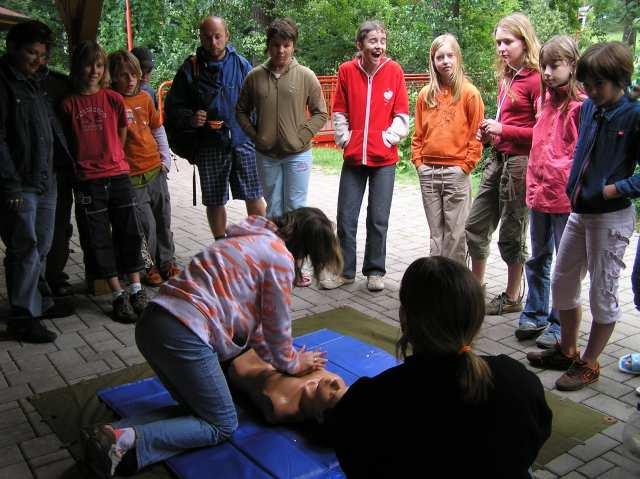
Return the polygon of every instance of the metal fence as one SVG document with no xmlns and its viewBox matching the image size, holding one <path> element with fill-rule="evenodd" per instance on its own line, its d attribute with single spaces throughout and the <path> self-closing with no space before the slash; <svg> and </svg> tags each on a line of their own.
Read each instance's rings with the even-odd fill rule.
<svg viewBox="0 0 640 479">
<path fill-rule="evenodd" d="M 318 76 L 329 113 L 329 118 L 327 122 L 319 132 L 314 136 L 313 141 L 314 144 L 328 147 L 335 146 L 334 139 L 334 135 L 335 131 L 333 127 L 332 116 L 332 109 L 337 83 L 337 76 L 331 75 L 329 76 Z M 428 82 L 429 74 L 405 74 L 405 80 L 408 90 L 419 90 Z M 172 81 L 165 81 L 158 87 L 158 93 L 159 111 L 162 118 L 163 116 L 163 100 L 167 92 L 171 85 Z"/>
</svg>

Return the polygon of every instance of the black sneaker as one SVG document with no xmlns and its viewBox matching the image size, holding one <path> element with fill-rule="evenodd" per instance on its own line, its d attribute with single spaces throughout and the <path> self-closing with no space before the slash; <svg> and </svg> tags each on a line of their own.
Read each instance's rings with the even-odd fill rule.
<svg viewBox="0 0 640 479">
<path fill-rule="evenodd" d="M 84 447 L 85 463 L 98 478 L 102 479 L 106 479 L 114 477 L 117 467 L 122 459 L 122 456 L 116 447 L 116 438 L 112 427 L 106 425 L 88 429 L 81 430 L 81 437 Z"/>
<path fill-rule="evenodd" d="M 9 319 L 6 331 L 7 335 L 16 340 L 21 342 L 32 343 L 37 343 L 37 344 L 54 342 L 57 337 L 56 333 L 47 329 L 37 318 L 21 318 L 15 320 Z"/>
<path fill-rule="evenodd" d="M 72 285 L 67 281 L 63 281 L 55 284 L 51 287 L 53 295 L 56 297 L 63 297 L 70 296 L 74 295 L 74 290 Z"/>
<path fill-rule="evenodd" d="M 112 301 L 113 309 L 114 320 L 123 323 L 135 323 L 137 320 L 137 315 L 132 306 L 130 302 L 128 292 L 124 292 Z"/>
<path fill-rule="evenodd" d="M 75 313 L 76 308 L 74 303 L 70 299 L 60 298 L 54 298 L 54 304 L 42 314 L 42 318 L 49 319 L 53 319 L 66 317 L 70 316 Z"/>
<path fill-rule="evenodd" d="M 146 291 L 142 289 L 134 294 L 130 295 L 130 302 L 133 309 L 137 315 L 141 315 L 144 310 L 147 306 L 148 302 L 148 297 Z"/>
</svg>

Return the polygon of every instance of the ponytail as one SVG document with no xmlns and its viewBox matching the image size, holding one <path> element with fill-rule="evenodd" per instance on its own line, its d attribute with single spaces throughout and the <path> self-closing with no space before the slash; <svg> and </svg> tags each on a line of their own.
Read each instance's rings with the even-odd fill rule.
<svg viewBox="0 0 640 479">
<path fill-rule="evenodd" d="M 463 357 L 461 363 L 459 375 L 460 379 L 460 386 L 463 393 L 463 398 L 466 403 L 477 403 L 487 400 L 489 392 L 493 384 L 491 371 L 487 363 L 484 359 L 470 351 L 462 354 Z"/>
<path fill-rule="evenodd" d="M 487 399 L 493 384 L 491 371 L 487 362 L 472 351 L 470 345 L 482 326 L 485 311 L 483 290 L 477 280 L 465 266 L 453 260 L 439 256 L 416 259 L 407 269 L 402 279 L 399 294 L 401 306 L 399 313 L 402 333 L 396 345 L 396 355 L 406 358 L 409 353 L 430 355 L 444 357 L 458 365 L 458 374 L 461 397 L 465 402 L 474 403 L 481 402 Z"/>
</svg>

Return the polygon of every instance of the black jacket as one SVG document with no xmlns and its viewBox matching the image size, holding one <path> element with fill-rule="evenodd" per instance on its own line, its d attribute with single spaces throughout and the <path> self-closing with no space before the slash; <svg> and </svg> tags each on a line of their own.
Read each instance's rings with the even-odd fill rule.
<svg viewBox="0 0 640 479">
<path fill-rule="evenodd" d="M 477 477 L 516 479 L 530 478 L 528 470 L 551 431 L 552 414 L 546 403 L 542 386 L 538 378 L 521 364 L 508 356 L 485 357 L 493 374 L 493 388 L 487 401 L 480 404 L 467 404 L 462 400 L 458 384 L 460 357 L 431 357 L 416 355 L 407 358 L 404 364 L 392 368 L 373 378 L 362 378 L 353 384 L 333 410 L 326 414 L 327 437 L 335 448 L 342 469 L 349 478 L 368 478 L 441 477 L 454 478 Z"/>
<path fill-rule="evenodd" d="M 25 191 L 41 193 L 49 188 L 53 175 L 53 155 L 56 148 L 67 157 L 64 161 L 70 161 L 65 140 L 44 86 L 48 72 L 45 68 L 34 78 L 28 78 L 10 65 L 6 55 L 0 58 L 0 196 L 11 195 Z"/>
</svg>

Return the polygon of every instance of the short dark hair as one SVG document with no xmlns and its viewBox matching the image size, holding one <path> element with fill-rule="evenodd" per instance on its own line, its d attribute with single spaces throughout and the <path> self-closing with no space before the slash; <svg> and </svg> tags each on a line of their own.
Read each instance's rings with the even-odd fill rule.
<svg viewBox="0 0 640 479">
<path fill-rule="evenodd" d="M 266 43 L 268 48 L 272 39 L 277 37 L 282 40 L 291 40 L 295 46 L 298 39 L 298 28 L 295 22 L 289 18 L 275 19 L 267 28 L 266 33 Z"/>
<path fill-rule="evenodd" d="M 153 56 L 149 48 L 145 47 L 136 47 L 131 50 L 131 52 L 137 59 L 139 61 L 140 67 L 143 73 L 150 72 L 155 66 Z"/>
<path fill-rule="evenodd" d="M 46 45 L 47 51 L 49 51 L 53 42 L 51 29 L 45 24 L 40 21 L 32 20 L 16 24 L 8 31 L 6 38 L 6 42 L 7 50 L 18 49 L 22 48 L 25 45 L 36 43 L 42 43 Z"/>
<path fill-rule="evenodd" d="M 360 43 L 364 41 L 365 37 L 372 31 L 380 31 L 386 33 L 386 29 L 383 23 L 379 21 L 375 20 L 367 20 L 360 25 L 357 31 L 356 36 L 356 43 Z"/>
<path fill-rule="evenodd" d="M 576 76 L 578 80 L 583 83 L 591 79 L 609 80 L 620 88 L 623 89 L 631 84 L 631 79 L 634 69 L 633 58 L 630 50 L 623 42 L 613 41 L 612 42 L 600 43 L 591 46 L 585 52 L 579 60 L 577 65 Z"/>
</svg>

